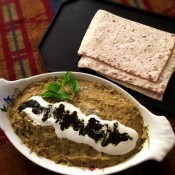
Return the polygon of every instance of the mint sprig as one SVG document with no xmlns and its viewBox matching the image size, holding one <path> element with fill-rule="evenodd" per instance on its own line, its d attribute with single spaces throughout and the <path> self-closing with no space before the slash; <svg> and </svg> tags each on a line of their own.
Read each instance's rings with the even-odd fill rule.
<svg viewBox="0 0 175 175">
<path fill-rule="evenodd" d="M 73 99 L 75 94 L 78 92 L 78 81 L 74 79 L 73 79 L 72 75 L 70 71 L 67 72 L 67 73 L 62 76 L 60 82 L 53 82 L 49 84 L 46 88 L 46 91 L 41 95 L 43 99 L 53 98 L 59 101 L 64 100 L 71 100 Z"/>
</svg>

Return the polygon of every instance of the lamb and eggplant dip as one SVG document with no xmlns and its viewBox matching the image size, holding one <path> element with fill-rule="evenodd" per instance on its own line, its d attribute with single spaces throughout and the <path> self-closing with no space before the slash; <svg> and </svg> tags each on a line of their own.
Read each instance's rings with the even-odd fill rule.
<svg viewBox="0 0 175 175">
<path fill-rule="evenodd" d="M 8 115 L 13 128 L 15 132 L 20 138 L 23 143 L 39 156 L 47 158 L 57 163 L 64 164 L 69 166 L 92 167 L 102 168 L 114 165 L 137 153 L 142 147 L 143 142 L 146 138 L 146 133 L 144 129 L 143 119 L 137 107 L 120 93 L 111 87 L 107 87 L 101 84 L 82 80 L 74 80 L 72 76 L 71 72 L 67 72 L 62 78 L 49 78 L 43 81 L 30 84 L 25 89 L 12 103 L 8 110 Z"/>
</svg>

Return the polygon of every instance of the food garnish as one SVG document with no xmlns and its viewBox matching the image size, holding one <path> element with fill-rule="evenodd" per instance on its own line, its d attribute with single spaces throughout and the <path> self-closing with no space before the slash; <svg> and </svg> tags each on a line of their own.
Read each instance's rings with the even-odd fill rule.
<svg viewBox="0 0 175 175">
<path fill-rule="evenodd" d="M 46 87 L 46 91 L 41 95 L 44 99 L 53 98 L 59 101 L 66 100 L 72 100 L 74 97 L 75 93 L 79 92 L 78 91 L 78 81 L 73 79 L 72 75 L 70 71 L 67 72 L 67 73 L 62 76 L 60 82 L 53 82 L 51 83 Z"/>
</svg>

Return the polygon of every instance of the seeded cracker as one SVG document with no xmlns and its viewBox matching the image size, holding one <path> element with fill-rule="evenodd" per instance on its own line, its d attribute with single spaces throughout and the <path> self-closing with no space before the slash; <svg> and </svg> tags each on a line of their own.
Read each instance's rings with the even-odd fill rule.
<svg viewBox="0 0 175 175">
<path fill-rule="evenodd" d="M 119 69 L 124 71 L 152 81 L 157 81 L 161 72 L 168 60 L 172 51 L 174 44 L 174 37 L 172 34 L 141 24 L 119 17 L 103 10 L 99 10 L 94 17 L 84 37 L 80 47 L 77 54 L 81 55 L 91 57 L 99 61 L 104 62 L 115 68 Z"/>
<path fill-rule="evenodd" d="M 141 93 L 154 99 L 161 101 L 171 76 L 173 74 L 175 67 L 175 61 L 174 38 L 173 34 L 168 33 L 131 21 L 122 18 L 109 13 L 102 10 L 99 10 L 94 17 L 84 37 L 80 47 L 78 53 L 82 56 L 78 64 L 78 67 L 91 69 L 114 81 L 115 82 Z M 168 57 L 166 50 L 166 48 L 168 52 L 168 46 L 170 52 Z M 141 29 L 145 31 L 144 38 Z M 100 27 L 102 28 L 103 25 L 103 31 L 100 31 Z M 123 29 L 121 29 L 121 25 L 123 25 Z M 171 49 L 170 44 L 173 44 Z M 156 69 L 156 71 L 150 71 L 152 70 Z M 157 54 L 160 57 L 156 57 Z M 162 50 L 165 49 L 165 52 Z M 116 24 L 119 26 L 118 28 Z M 139 73 L 143 73 L 142 75 Z M 127 55 L 128 57 L 124 56 Z"/>
<path fill-rule="evenodd" d="M 170 78 L 173 72 L 174 72 L 175 62 L 175 51 L 173 51 L 173 53 L 171 57 L 168 61 L 163 70 L 157 82 L 152 82 L 147 80 L 128 73 L 120 70 L 119 69 L 115 69 L 112 67 L 102 62 L 100 62 L 92 58 L 88 57 L 82 57 L 79 62 L 78 65 L 78 67 L 82 67 L 91 69 L 101 74 L 102 74 L 108 78 L 112 79 L 115 82 L 120 84 L 124 86 L 132 89 L 141 93 L 157 100 L 161 101 L 162 99 Z"/>
</svg>

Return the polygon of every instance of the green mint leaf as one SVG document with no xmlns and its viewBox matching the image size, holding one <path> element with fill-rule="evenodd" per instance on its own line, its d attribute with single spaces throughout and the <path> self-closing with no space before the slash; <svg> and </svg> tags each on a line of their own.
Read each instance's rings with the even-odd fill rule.
<svg viewBox="0 0 175 175">
<path fill-rule="evenodd" d="M 63 75 L 62 79 L 62 83 L 65 87 L 66 85 L 70 87 L 71 87 L 72 90 L 75 94 L 78 90 L 78 81 L 73 79 L 72 76 L 71 72 L 70 71 L 68 72 L 67 73 Z"/>
<path fill-rule="evenodd" d="M 61 82 L 63 86 L 70 84 L 71 84 L 72 78 L 71 73 L 69 70 L 67 73 L 62 76 Z"/>
<path fill-rule="evenodd" d="M 73 79 L 71 72 L 72 71 L 69 71 L 61 77 L 61 79 L 60 83 L 58 82 L 53 82 L 49 84 L 46 88 L 46 90 L 41 96 L 44 98 L 56 98 L 58 100 L 69 100 L 73 99 L 74 95 L 78 90 L 78 81 Z"/>
<path fill-rule="evenodd" d="M 44 98 L 55 98 L 59 100 L 58 95 L 56 93 L 48 91 L 44 92 L 41 96 Z"/>
<path fill-rule="evenodd" d="M 74 93 L 76 93 L 78 90 L 78 81 L 75 80 L 72 84 L 71 87 Z"/>
<path fill-rule="evenodd" d="M 66 100 L 70 98 L 70 95 L 69 94 L 65 92 L 60 90 L 57 94 L 57 95 L 60 101 L 61 100 Z"/>
<path fill-rule="evenodd" d="M 69 99 L 69 94 L 66 93 L 66 92 L 59 90 L 61 91 L 59 91 L 56 93 L 48 91 L 44 92 L 42 95 L 43 98 L 56 98 L 58 100 L 64 100 Z"/>
<path fill-rule="evenodd" d="M 48 92 L 49 91 L 56 92 L 60 90 L 61 89 L 61 85 L 56 82 L 54 82 L 50 83 L 47 87 Z"/>
</svg>

